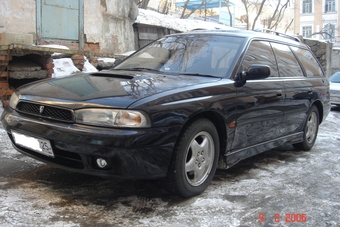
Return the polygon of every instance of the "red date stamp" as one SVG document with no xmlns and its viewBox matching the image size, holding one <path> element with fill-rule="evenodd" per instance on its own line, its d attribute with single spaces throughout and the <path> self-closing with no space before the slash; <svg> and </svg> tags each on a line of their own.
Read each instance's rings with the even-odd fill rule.
<svg viewBox="0 0 340 227">
<path fill-rule="evenodd" d="M 276 213 L 273 218 L 273 221 L 277 223 L 283 221 L 287 223 L 302 223 L 307 222 L 307 215 L 302 213 L 289 213 L 282 215 L 278 213 Z M 261 223 L 265 221 L 265 215 L 262 213 L 261 212 L 258 216 L 259 220 L 257 221 Z"/>
</svg>

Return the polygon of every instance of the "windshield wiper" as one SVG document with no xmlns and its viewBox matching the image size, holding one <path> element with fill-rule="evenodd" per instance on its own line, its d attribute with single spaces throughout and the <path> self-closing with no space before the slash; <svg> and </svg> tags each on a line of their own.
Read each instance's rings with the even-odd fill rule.
<svg viewBox="0 0 340 227">
<path fill-rule="evenodd" d="M 220 78 L 222 77 L 211 75 L 212 74 L 208 74 L 194 73 L 180 73 L 183 75 L 200 76 L 207 77 Z"/>
</svg>

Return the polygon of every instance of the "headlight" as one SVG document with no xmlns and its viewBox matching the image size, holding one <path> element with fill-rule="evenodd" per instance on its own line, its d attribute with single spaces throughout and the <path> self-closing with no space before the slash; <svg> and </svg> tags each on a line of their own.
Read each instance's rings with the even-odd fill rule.
<svg viewBox="0 0 340 227">
<path fill-rule="evenodd" d="M 150 121 L 147 115 L 139 111 L 125 110 L 101 109 L 84 109 L 75 111 L 76 121 L 78 123 L 90 125 L 110 127 L 150 127 Z"/>
<path fill-rule="evenodd" d="M 20 95 L 18 96 L 15 91 L 11 96 L 9 103 L 10 108 L 15 109 L 18 102 L 19 102 L 20 96 Z"/>
</svg>

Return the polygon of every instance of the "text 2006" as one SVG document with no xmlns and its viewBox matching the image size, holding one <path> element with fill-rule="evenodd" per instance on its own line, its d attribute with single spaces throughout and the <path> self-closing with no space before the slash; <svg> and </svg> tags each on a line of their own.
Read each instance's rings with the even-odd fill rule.
<svg viewBox="0 0 340 227">
<path fill-rule="evenodd" d="M 278 213 L 277 212 L 274 216 L 274 222 L 278 222 L 285 221 L 286 223 L 301 222 L 306 222 L 307 220 L 307 215 L 302 213 L 291 213 L 285 214 L 282 216 Z M 264 222 L 265 220 L 265 215 L 262 213 L 258 214 L 259 222 Z"/>
</svg>

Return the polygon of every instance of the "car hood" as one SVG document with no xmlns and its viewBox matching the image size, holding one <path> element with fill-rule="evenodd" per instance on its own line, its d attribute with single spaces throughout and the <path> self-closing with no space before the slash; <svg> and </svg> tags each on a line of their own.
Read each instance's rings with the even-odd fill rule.
<svg viewBox="0 0 340 227">
<path fill-rule="evenodd" d="M 125 108 L 137 101 L 156 94 L 171 90 L 221 80 L 221 78 L 204 77 L 200 76 L 174 75 L 159 74 L 146 72 L 116 71 L 102 71 L 97 73 L 87 74 L 80 74 L 63 78 L 54 79 L 50 79 L 32 83 L 19 88 L 16 92 L 21 95 L 21 100 L 35 101 L 51 105 L 60 105 L 74 109 L 87 107 L 100 106 L 108 106 L 112 107 Z"/>
<path fill-rule="evenodd" d="M 340 91 L 340 83 L 334 83 L 330 82 L 330 90 L 333 90 Z"/>
</svg>

